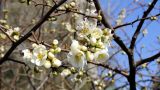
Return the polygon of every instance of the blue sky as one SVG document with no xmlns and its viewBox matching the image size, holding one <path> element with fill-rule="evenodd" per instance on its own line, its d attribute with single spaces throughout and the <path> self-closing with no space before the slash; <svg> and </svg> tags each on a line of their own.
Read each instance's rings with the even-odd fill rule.
<svg viewBox="0 0 160 90">
<path fill-rule="evenodd" d="M 106 17 L 107 15 L 111 17 L 110 21 L 114 27 L 115 21 L 117 19 L 118 15 L 123 8 L 125 8 L 127 12 L 126 13 L 126 17 L 124 21 L 123 22 L 125 23 L 130 22 L 138 18 L 142 17 L 143 13 L 147 8 L 146 6 L 142 8 L 141 6 L 137 4 L 133 4 L 133 1 L 135 0 L 101 0 L 101 3 L 104 13 L 105 11 Z M 147 29 L 148 33 L 144 38 L 142 33 L 141 33 L 138 38 L 137 41 L 139 41 L 139 40 L 141 41 L 136 44 L 137 50 L 139 52 L 141 51 L 142 58 L 146 58 L 153 55 L 159 51 L 160 51 L 160 43 L 158 43 L 158 41 L 157 37 L 160 36 L 160 22 L 159 20 L 153 21 L 151 23 L 151 20 L 147 20 L 143 26 L 141 30 L 146 29 Z M 135 23 L 133 26 L 129 26 L 119 29 L 117 29 L 116 34 L 122 38 L 122 40 L 126 40 L 128 38 L 126 38 L 122 29 L 125 31 L 129 38 L 131 38 L 134 32 L 135 31 L 138 24 L 139 23 Z M 125 67 L 123 68 L 127 68 L 128 66 L 127 56 L 125 55 L 119 54 L 115 57 L 118 58 L 122 59 L 117 61 L 119 62 L 119 63 Z M 157 70 L 157 66 L 155 62 L 153 62 L 148 65 L 152 74 L 154 75 Z M 149 16 L 158 14 L 159 12 L 160 14 L 160 10 L 154 9 L 150 14 Z M 147 4 L 153 1 L 151 0 L 139 0 L 139 2 L 144 2 L 141 4 L 149 5 Z M 135 56 L 135 60 L 139 60 L 140 58 L 136 53 Z M 142 71 L 142 73 L 146 74 L 149 74 L 144 68 Z M 160 1 L 158 1 L 158 2 L 156 5 L 157 8 L 160 7 Z M 148 77 L 146 77 L 143 79 L 148 79 Z M 146 83 L 143 85 L 147 85 L 149 83 Z M 142 46 L 146 47 L 142 49 Z M 115 42 L 112 43 L 115 44 Z M 137 9 L 132 9 L 135 8 Z M 139 79 L 138 77 L 137 79 Z M 156 50 L 157 49 L 159 50 Z"/>
</svg>

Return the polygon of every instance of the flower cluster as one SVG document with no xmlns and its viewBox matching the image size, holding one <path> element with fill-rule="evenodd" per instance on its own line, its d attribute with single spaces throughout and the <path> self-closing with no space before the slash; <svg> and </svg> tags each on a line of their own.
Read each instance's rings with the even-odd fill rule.
<svg viewBox="0 0 160 90">
<path fill-rule="evenodd" d="M 126 9 L 122 9 L 118 16 L 118 19 L 116 20 L 116 24 L 119 25 L 123 24 L 123 20 L 126 16 Z"/>
<path fill-rule="evenodd" d="M 33 50 L 26 49 L 22 51 L 24 54 L 23 58 L 27 61 L 28 61 L 36 65 L 37 66 L 44 66 L 46 68 L 57 67 L 61 66 L 62 62 L 58 59 L 56 58 L 55 54 L 59 53 L 60 51 L 61 53 L 61 49 L 56 45 L 58 45 L 58 41 L 57 40 L 53 40 L 52 45 L 52 46 L 48 51 L 47 49 L 44 45 L 40 44 L 34 44 L 32 45 L 33 49 Z"/>
<path fill-rule="evenodd" d="M 20 28 L 19 27 L 15 27 L 15 28 L 7 30 L 7 32 L 6 32 L 9 36 L 13 37 L 14 40 L 18 40 L 20 35 L 20 34 L 19 30 L 20 32 Z"/>
<path fill-rule="evenodd" d="M 87 61 L 89 61 L 104 62 L 109 57 L 108 52 L 108 48 L 107 48 L 110 44 L 110 42 L 112 38 L 111 30 L 107 28 L 106 28 L 102 30 L 101 28 L 97 27 L 96 23 L 91 22 L 87 19 L 84 19 L 86 20 L 80 22 L 77 26 L 76 28 L 77 40 L 72 40 L 72 45 L 71 43 L 70 49 L 71 49 L 67 57 L 71 65 L 78 68 L 83 68 L 87 63 Z M 70 31 L 69 29 L 68 31 Z"/>
</svg>

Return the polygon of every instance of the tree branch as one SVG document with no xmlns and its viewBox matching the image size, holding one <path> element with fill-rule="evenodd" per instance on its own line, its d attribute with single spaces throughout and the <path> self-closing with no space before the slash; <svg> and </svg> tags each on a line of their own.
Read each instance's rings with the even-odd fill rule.
<svg viewBox="0 0 160 90">
<path fill-rule="evenodd" d="M 56 5 L 53 6 L 46 14 L 32 29 L 23 37 L 18 40 L 17 42 L 13 43 L 11 47 L 0 61 L 0 65 L 1 64 L 7 60 L 11 53 L 15 50 L 18 45 L 19 45 L 29 37 L 33 34 L 31 33 L 34 32 L 49 18 L 50 14 L 52 14 L 53 10 L 54 11 L 61 5 L 68 0 L 63 0 L 61 1 Z"/>
<path fill-rule="evenodd" d="M 136 90 L 136 86 L 135 77 L 136 72 L 135 69 L 136 71 L 135 67 L 133 55 L 133 51 L 132 53 L 131 50 L 127 48 L 123 42 L 120 38 L 121 37 L 116 36 L 113 29 L 106 19 L 105 18 L 104 14 L 102 13 L 100 5 L 98 1 L 99 0 L 93 0 L 95 4 L 96 9 L 98 10 L 96 11 L 101 11 L 102 19 L 102 23 L 103 23 L 105 27 L 112 29 L 113 33 L 114 33 L 113 36 L 116 43 L 125 51 L 128 56 L 129 62 L 130 73 L 128 77 L 127 78 L 130 85 L 130 90 Z"/>
<path fill-rule="evenodd" d="M 135 43 L 139 34 L 142 27 L 144 23 L 145 19 L 142 19 L 138 25 L 136 30 L 133 36 L 131 41 L 130 48 L 132 51 L 134 49 Z M 146 18 L 151 11 L 154 7 L 158 0 L 153 0 L 153 1 L 146 11 L 144 13 L 142 17 L 142 18 Z"/>
<path fill-rule="evenodd" d="M 114 32 L 113 27 L 111 26 L 105 17 L 106 16 L 102 13 L 104 12 L 102 11 L 99 3 L 98 0 L 93 0 L 96 8 L 98 10 L 96 11 L 101 11 L 102 21 L 101 21 L 106 28 L 112 29 L 113 34 Z M 116 43 L 129 55 L 130 55 L 130 53 L 129 49 L 128 49 L 120 38 L 121 37 L 119 37 L 114 34 L 113 36 Z"/>
<path fill-rule="evenodd" d="M 104 65 L 100 63 L 96 63 L 88 61 L 86 62 L 99 66 L 106 68 L 113 71 L 126 77 L 128 77 L 128 73 L 124 71 L 118 70 L 117 68 L 113 68 L 106 64 Z"/>
<path fill-rule="evenodd" d="M 113 29 L 117 29 L 125 26 L 132 25 L 137 22 L 143 20 L 151 19 L 151 17 L 155 17 L 160 16 L 160 13 L 157 14 L 149 17 L 144 18 L 140 18 L 139 20 L 139 18 L 131 22 L 120 25 L 113 27 Z"/>
<path fill-rule="evenodd" d="M 152 56 L 142 60 L 137 61 L 136 63 L 136 67 L 137 67 L 145 63 L 154 61 L 156 58 L 160 57 L 160 52 L 158 52 L 158 53 Z"/>
</svg>

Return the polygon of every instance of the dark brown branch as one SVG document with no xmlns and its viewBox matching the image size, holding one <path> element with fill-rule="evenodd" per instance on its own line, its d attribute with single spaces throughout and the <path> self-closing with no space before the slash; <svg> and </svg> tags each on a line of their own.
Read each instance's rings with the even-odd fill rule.
<svg viewBox="0 0 160 90">
<path fill-rule="evenodd" d="M 8 30 L 2 25 L 0 25 L 0 29 L 2 32 L 3 33 L 9 38 L 12 43 L 14 43 L 14 42 L 13 38 L 8 35 L 5 31 L 6 30 Z M 5 30 L 4 31 L 4 29 L 5 29 Z"/>
<path fill-rule="evenodd" d="M 99 3 L 98 0 L 93 0 L 95 4 L 95 6 L 97 10 L 97 11 L 101 11 L 102 21 L 101 21 L 106 28 L 108 28 L 112 29 L 113 33 L 115 32 L 114 31 L 112 27 L 109 23 L 105 17 L 105 16 L 102 11 Z M 127 50 L 127 48 L 123 42 L 120 38 L 121 37 L 119 37 L 114 34 L 114 35 L 113 34 L 114 39 L 119 46 L 129 55 L 130 55 L 130 52 L 128 48 Z"/>
<path fill-rule="evenodd" d="M 13 43 L 11 47 L 0 61 L 0 65 L 1 64 L 7 60 L 11 53 L 15 50 L 18 45 L 19 45 L 29 37 L 33 34 L 31 33 L 34 32 L 49 18 L 50 14 L 52 14 L 53 10 L 54 11 L 61 5 L 68 0 L 63 0 L 61 1 L 56 5 L 53 6 L 46 14 L 32 29 L 23 37 L 18 40 L 17 42 Z"/>
<path fill-rule="evenodd" d="M 132 51 L 134 49 L 135 43 L 139 34 L 142 27 L 144 23 L 145 19 L 142 19 L 138 25 L 136 30 L 133 36 L 131 41 L 130 48 Z M 144 13 L 142 17 L 142 18 L 146 18 L 152 10 L 157 2 L 159 0 L 153 0 L 153 1 L 146 11 Z"/>
<path fill-rule="evenodd" d="M 94 16 L 88 15 L 79 11 L 77 11 L 73 9 L 74 10 L 70 9 L 66 10 L 59 9 L 56 11 L 65 11 L 66 13 L 69 12 L 76 13 L 80 15 L 82 15 L 89 18 L 96 18 L 97 20 L 97 16 Z"/>
<path fill-rule="evenodd" d="M 158 53 L 152 56 L 142 60 L 137 61 L 136 63 L 136 67 L 137 67 L 145 63 L 154 61 L 156 59 L 159 57 L 160 57 L 160 52 L 158 52 Z"/>
<path fill-rule="evenodd" d="M 100 4 L 98 0 L 93 0 L 97 11 L 98 11 L 102 12 L 100 13 L 102 17 L 102 21 L 101 21 L 104 25 L 106 28 L 114 29 L 112 27 L 106 19 L 104 14 L 103 13 L 101 9 Z"/>
<path fill-rule="evenodd" d="M 160 13 L 149 17 L 137 19 L 131 22 L 120 25 L 113 27 L 113 29 L 117 29 L 125 26 L 132 25 L 137 22 L 143 20 L 151 19 L 151 17 L 155 17 L 160 16 Z"/>
<path fill-rule="evenodd" d="M 28 65 L 24 62 L 20 61 L 10 58 L 8 58 L 8 60 L 13 62 L 21 64 L 25 66 L 26 66 Z"/>
<path fill-rule="evenodd" d="M 128 49 L 120 38 L 121 37 L 119 37 L 114 34 L 113 34 L 114 39 L 117 44 L 125 51 L 128 56 L 129 62 L 130 73 L 128 77 L 127 78 L 130 85 L 130 90 L 136 90 L 136 85 L 135 78 L 136 70 L 135 72 L 136 69 L 135 68 L 133 54 L 130 49 Z M 115 32 L 114 31 L 110 24 L 108 22 L 105 18 L 104 14 L 102 13 L 100 5 L 98 1 L 99 0 L 93 0 L 95 4 L 95 6 L 97 10 L 97 11 L 101 11 L 102 19 L 102 23 L 103 23 L 105 27 L 112 29 L 113 33 Z"/>
<path fill-rule="evenodd" d="M 116 69 L 118 68 L 113 68 L 106 64 L 104 65 L 100 63 L 96 63 L 88 61 L 86 62 L 99 66 L 106 68 L 113 71 L 126 77 L 128 77 L 128 73 L 124 71 L 120 70 Z"/>
</svg>

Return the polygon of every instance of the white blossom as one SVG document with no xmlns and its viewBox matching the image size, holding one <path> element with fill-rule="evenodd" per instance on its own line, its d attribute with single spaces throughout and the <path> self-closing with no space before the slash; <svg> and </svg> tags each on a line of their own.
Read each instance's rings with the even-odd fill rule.
<svg viewBox="0 0 160 90">
<path fill-rule="evenodd" d="M 33 54 L 32 57 L 31 62 L 38 66 L 42 66 L 45 62 L 45 61 L 47 58 L 47 51 L 45 46 L 41 44 L 37 45 L 33 50 Z"/>
<path fill-rule="evenodd" d="M 97 62 L 102 62 L 106 61 L 109 57 L 108 51 L 105 47 L 105 49 L 103 49 L 94 53 L 95 59 Z"/>
<path fill-rule="evenodd" d="M 19 38 L 19 34 L 20 28 L 18 27 L 14 27 L 16 28 L 10 29 L 6 32 L 9 36 L 11 36 L 16 40 L 20 39 Z"/>
<path fill-rule="evenodd" d="M 75 51 L 77 52 L 75 53 L 70 52 L 67 56 L 69 62 L 73 67 L 82 68 L 83 68 L 86 63 L 85 56 L 85 55 L 82 51 L 78 50 L 79 51 Z"/>
<path fill-rule="evenodd" d="M 24 49 L 26 50 L 22 50 L 22 51 L 24 55 L 23 56 L 24 60 L 28 60 L 27 61 L 31 60 L 32 56 L 32 54 L 29 49 Z"/>
<path fill-rule="evenodd" d="M 84 51 L 83 53 L 80 49 L 80 46 L 78 42 L 79 41 L 73 40 L 70 49 L 71 47 L 71 50 L 67 56 L 67 58 L 70 64 L 75 67 L 79 68 L 83 68 L 86 63 L 85 56 Z"/>
<path fill-rule="evenodd" d="M 101 37 L 102 37 L 103 33 L 101 29 L 97 27 L 95 28 L 94 28 L 90 30 L 91 36 L 97 39 Z"/>
<path fill-rule="evenodd" d="M 80 46 L 78 41 L 76 40 L 72 40 L 72 43 L 70 47 L 71 51 L 71 52 L 75 53 L 76 51 L 80 49 Z"/>
</svg>

